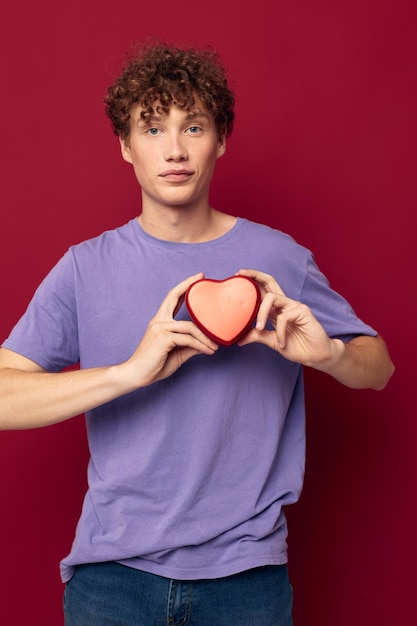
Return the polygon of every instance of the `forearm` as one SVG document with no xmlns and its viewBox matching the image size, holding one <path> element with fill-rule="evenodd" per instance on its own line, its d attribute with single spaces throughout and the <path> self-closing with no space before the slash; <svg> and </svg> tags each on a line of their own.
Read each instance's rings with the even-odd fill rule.
<svg viewBox="0 0 417 626">
<path fill-rule="evenodd" d="M 55 373 L 27 371 L 10 368 L 1 368 L 0 373 L 0 429 L 25 429 L 42 427 L 63 421 L 96 407 L 130 391 L 122 377 L 119 366 Z"/>
<path fill-rule="evenodd" d="M 312 367 L 329 374 L 343 384 L 352 388 L 363 389 L 368 388 L 377 390 L 384 389 L 395 369 L 387 350 L 385 343 L 381 337 L 360 336 L 345 344 L 340 340 L 332 340 L 332 356 L 325 362 L 319 364 L 315 363 Z"/>
</svg>

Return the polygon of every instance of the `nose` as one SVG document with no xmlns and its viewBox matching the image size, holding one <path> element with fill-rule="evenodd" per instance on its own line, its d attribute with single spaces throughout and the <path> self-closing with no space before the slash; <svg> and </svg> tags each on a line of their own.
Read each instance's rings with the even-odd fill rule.
<svg viewBox="0 0 417 626">
<path fill-rule="evenodd" d="M 165 160 L 168 161 L 180 162 L 188 159 L 188 152 L 186 148 L 184 138 L 180 134 L 174 133 L 167 136 L 167 142 L 165 147 L 164 156 Z"/>
</svg>

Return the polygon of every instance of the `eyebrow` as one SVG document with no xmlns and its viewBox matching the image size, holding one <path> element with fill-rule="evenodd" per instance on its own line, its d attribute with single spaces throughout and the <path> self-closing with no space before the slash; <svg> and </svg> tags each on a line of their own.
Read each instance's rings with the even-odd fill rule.
<svg viewBox="0 0 417 626">
<path fill-rule="evenodd" d="M 188 120 L 194 119 L 197 118 L 201 118 L 210 119 L 210 117 L 206 112 L 202 111 L 190 111 L 187 115 L 185 119 Z"/>
<path fill-rule="evenodd" d="M 165 116 L 157 115 L 158 114 L 153 114 L 148 117 L 144 119 L 140 115 L 137 120 L 136 124 L 142 124 L 146 126 L 150 125 L 154 122 L 159 122 L 163 120 Z M 210 116 L 204 111 L 189 111 L 185 118 L 185 121 L 189 121 L 201 118 L 208 120 L 210 120 Z"/>
</svg>

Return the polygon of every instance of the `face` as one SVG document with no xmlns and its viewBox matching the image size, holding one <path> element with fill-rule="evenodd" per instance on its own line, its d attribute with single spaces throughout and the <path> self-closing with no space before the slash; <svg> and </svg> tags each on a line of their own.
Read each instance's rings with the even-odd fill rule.
<svg viewBox="0 0 417 626">
<path fill-rule="evenodd" d="M 146 121 L 141 118 L 140 114 L 142 110 L 140 106 L 135 107 L 131 113 L 129 139 L 120 141 L 123 159 L 132 164 L 142 191 L 142 210 L 161 207 L 208 207 L 209 189 L 216 161 L 225 151 L 225 137 L 219 139 L 212 116 L 200 105 L 196 104 L 192 111 L 187 111 L 173 105 L 167 114 L 156 114 Z"/>
</svg>

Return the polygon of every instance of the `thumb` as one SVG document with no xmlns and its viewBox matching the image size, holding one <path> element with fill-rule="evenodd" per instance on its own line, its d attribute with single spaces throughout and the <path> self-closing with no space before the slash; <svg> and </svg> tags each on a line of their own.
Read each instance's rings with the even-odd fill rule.
<svg viewBox="0 0 417 626">
<path fill-rule="evenodd" d="M 252 343 L 260 343 L 265 345 L 271 348 L 274 348 L 274 332 L 265 330 L 257 330 L 255 327 L 247 332 L 237 343 L 241 347 L 248 345 Z"/>
</svg>

